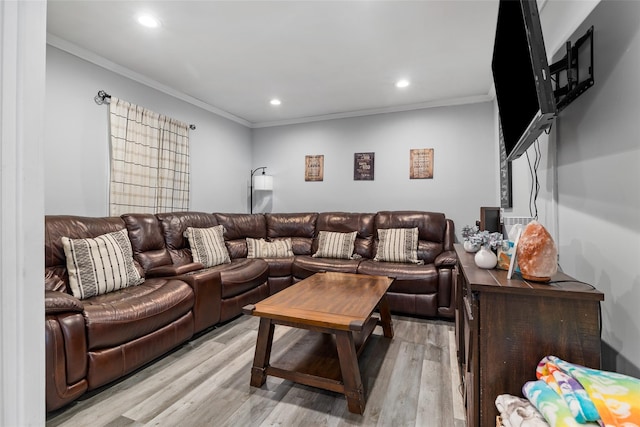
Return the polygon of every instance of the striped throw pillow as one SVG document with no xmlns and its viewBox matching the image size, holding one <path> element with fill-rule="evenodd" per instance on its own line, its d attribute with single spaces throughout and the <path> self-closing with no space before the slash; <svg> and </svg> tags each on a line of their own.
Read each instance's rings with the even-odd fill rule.
<svg viewBox="0 0 640 427">
<path fill-rule="evenodd" d="M 85 299 L 127 287 L 141 284 L 144 280 L 135 266 L 131 244 L 128 237 L 127 231 L 123 229 L 119 231 L 105 234 L 95 238 L 77 239 L 71 239 L 67 237 L 62 237 L 62 243 L 65 254 L 70 286 L 72 293 L 76 298 Z"/>
<path fill-rule="evenodd" d="M 293 257 L 294 255 L 292 248 L 292 243 L 291 239 L 276 240 L 271 242 L 268 242 L 263 239 L 246 238 L 248 253 L 247 258 L 274 258 Z"/>
<path fill-rule="evenodd" d="M 227 263 L 230 263 L 230 257 L 224 241 L 224 226 L 220 225 L 208 228 L 199 228 L 187 227 L 185 234 L 188 240 L 192 253 L 193 261 L 203 264 L 205 268 Z"/>
<path fill-rule="evenodd" d="M 423 264 L 424 262 L 417 257 L 418 237 L 418 227 L 414 228 L 384 229 L 378 229 L 378 241 L 377 252 L 374 261 L 379 261 L 403 263 Z"/>
<path fill-rule="evenodd" d="M 357 232 L 344 233 L 324 231 L 319 231 L 318 238 L 318 250 L 311 256 L 316 257 L 333 258 L 342 259 L 353 259 L 354 243 L 356 238 Z"/>
</svg>

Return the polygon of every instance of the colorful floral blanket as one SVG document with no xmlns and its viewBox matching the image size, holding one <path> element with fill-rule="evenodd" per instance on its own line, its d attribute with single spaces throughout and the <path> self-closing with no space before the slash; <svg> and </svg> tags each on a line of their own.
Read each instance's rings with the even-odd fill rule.
<svg viewBox="0 0 640 427">
<path fill-rule="evenodd" d="M 536 370 L 537 381 L 527 382 L 523 387 L 523 394 L 542 414 L 552 427 L 602 426 L 607 427 L 640 427 L 640 379 L 612 372 L 593 369 L 567 362 L 555 356 L 547 356 L 540 361 Z"/>
</svg>

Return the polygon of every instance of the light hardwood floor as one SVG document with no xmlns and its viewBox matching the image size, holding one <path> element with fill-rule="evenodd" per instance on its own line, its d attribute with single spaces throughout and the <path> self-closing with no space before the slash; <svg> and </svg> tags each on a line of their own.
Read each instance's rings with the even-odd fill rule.
<svg viewBox="0 0 640 427">
<path fill-rule="evenodd" d="M 366 399 L 366 408 L 363 415 L 348 413 L 345 396 L 271 377 L 261 389 L 249 386 L 250 368 L 253 361 L 259 318 L 242 316 L 203 334 L 164 357 L 117 382 L 87 395 L 80 400 L 47 416 L 47 426 L 310 426 L 380 426 L 463 427 L 465 423 L 458 369 L 455 360 L 455 343 L 453 322 L 420 319 L 393 315 L 395 337 L 391 340 L 383 337 L 381 328 L 377 328 L 359 359 Z M 276 325 L 272 355 L 272 361 L 291 348 L 304 331 Z"/>
</svg>

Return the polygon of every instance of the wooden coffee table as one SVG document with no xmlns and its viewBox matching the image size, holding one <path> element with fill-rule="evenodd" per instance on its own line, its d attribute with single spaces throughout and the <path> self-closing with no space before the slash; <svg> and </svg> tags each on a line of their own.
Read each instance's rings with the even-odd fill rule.
<svg viewBox="0 0 640 427">
<path fill-rule="evenodd" d="M 393 328 L 386 293 L 394 279 L 388 277 L 326 272 L 316 274 L 258 303 L 243 307 L 243 313 L 261 317 L 258 333 L 254 361 L 251 373 L 251 386 L 260 387 L 265 383 L 267 374 L 303 384 L 345 394 L 349 412 L 363 414 L 365 406 L 365 401 L 358 360 L 365 343 L 377 325 L 382 326 L 384 337 L 393 338 Z M 310 330 L 298 347 L 301 351 L 289 351 L 271 366 L 270 359 L 275 324 Z M 380 318 L 373 314 L 377 306 Z"/>
</svg>

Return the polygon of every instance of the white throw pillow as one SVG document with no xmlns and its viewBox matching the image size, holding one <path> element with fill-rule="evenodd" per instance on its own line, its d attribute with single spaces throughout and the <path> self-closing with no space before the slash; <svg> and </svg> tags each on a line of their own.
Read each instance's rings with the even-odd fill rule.
<svg viewBox="0 0 640 427">
<path fill-rule="evenodd" d="M 79 239 L 71 239 L 67 237 L 62 237 L 62 243 L 66 258 L 67 269 L 69 276 L 69 283 L 72 293 L 76 298 L 83 299 L 143 283 L 144 279 L 140 274 L 134 264 L 132 247 L 128 237 L 127 231 L 123 229 L 119 231 L 105 234 L 93 238 Z"/>
<path fill-rule="evenodd" d="M 210 267 L 231 262 L 229 254 L 224 241 L 224 226 L 219 225 L 214 227 L 204 228 L 198 228 L 188 227 L 185 233 L 189 243 L 192 253 L 193 261 L 203 264 L 206 267 Z"/>
<path fill-rule="evenodd" d="M 340 259 L 353 259 L 354 245 L 357 233 L 357 231 L 346 233 L 323 231 L 319 231 L 318 238 L 318 249 L 315 254 L 311 255 L 314 257 L 335 258 Z"/>
<path fill-rule="evenodd" d="M 403 263 L 423 264 L 424 262 L 417 257 L 418 237 L 418 228 L 378 229 L 378 243 L 377 252 L 374 261 L 379 261 Z"/>
<path fill-rule="evenodd" d="M 292 243 L 291 239 L 276 240 L 272 242 L 268 242 L 263 239 L 246 238 L 248 253 L 247 258 L 274 258 L 293 257 L 294 255 L 292 248 Z"/>
</svg>

